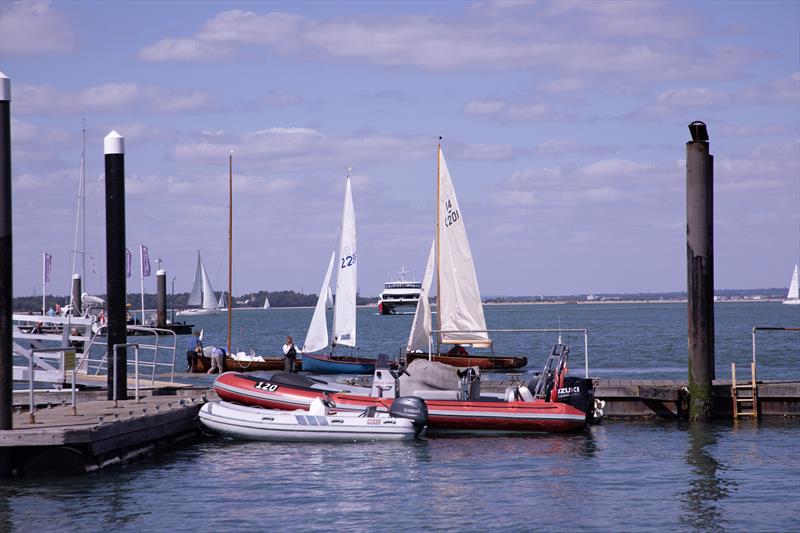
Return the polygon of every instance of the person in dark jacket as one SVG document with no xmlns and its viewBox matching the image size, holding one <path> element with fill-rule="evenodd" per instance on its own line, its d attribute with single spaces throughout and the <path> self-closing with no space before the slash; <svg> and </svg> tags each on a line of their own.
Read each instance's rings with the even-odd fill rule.
<svg viewBox="0 0 800 533">
<path fill-rule="evenodd" d="M 198 353 L 202 353 L 202 342 L 200 338 L 200 332 L 196 329 L 189 339 L 186 350 L 187 362 L 188 365 L 187 372 L 191 372 L 195 369 L 197 361 Z"/>
</svg>

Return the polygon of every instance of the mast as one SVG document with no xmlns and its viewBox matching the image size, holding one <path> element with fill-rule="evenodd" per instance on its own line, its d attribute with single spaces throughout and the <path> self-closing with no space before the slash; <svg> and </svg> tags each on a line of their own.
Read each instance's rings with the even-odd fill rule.
<svg viewBox="0 0 800 533">
<path fill-rule="evenodd" d="M 440 173 L 441 145 L 442 137 L 440 135 L 437 150 L 437 177 L 436 200 L 435 204 L 436 210 L 436 280 L 437 294 L 436 298 L 437 308 L 437 329 L 439 332 L 436 336 L 436 341 L 437 355 L 439 354 L 440 348 L 441 329 L 440 282 L 440 210 Z M 429 354 L 430 357 L 430 349 Z"/>
<path fill-rule="evenodd" d="M 330 337 L 331 341 L 331 355 L 333 355 L 333 350 L 336 344 L 336 340 L 335 331 L 336 323 L 337 305 L 334 305 L 333 310 L 333 317 L 331 324 L 331 333 Z M 343 212 L 342 221 L 340 225 L 340 240 L 338 249 L 339 251 L 339 261 L 342 261 L 342 241 L 344 237 L 344 211 L 346 207 L 343 207 Z M 339 301 L 340 295 L 338 293 L 338 281 L 341 274 L 341 268 L 337 268 L 337 290 L 336 301 Z M 350 173 L 352 168 L 349 164 L 346 168 L 346 186 L 350 177 Z M 328 286 L 328 290 L 330 290 L 330 286 Z M 344 189 L 347 190 L 347 185 Z M 345 199 L 345 205 L 346 203 L 346 197 Z"/>
<path fill-rule="evenodd" d="M 227 340 L 227 353 L 230 354 L 231 346 L 232 309 L 232 157 L 233 151 L 231 150 L 229 157 L 229 206 L 228 257 L 228 307 Z"/>
<path fill-rule="evenodd" d="M 85 138 L 86 134 L 85 123 L 85 119 L 82 119 L 82 146 L 79 179 L 79 187 L 77 197 L 78 203 L 76 211 L 76 218 L 73 248 L 72 274 L 78 273 L 77 256 L 81 254 L 81 268 L 80 272 L 84 285 L 86 282 L 86 254 L 85 250 L 86 244 L 86 233 L 85 214 L 86 210 L 85 175 L 86 159 Z M 79 248 L 79 234 L 81 238 Z"/>
</svg>

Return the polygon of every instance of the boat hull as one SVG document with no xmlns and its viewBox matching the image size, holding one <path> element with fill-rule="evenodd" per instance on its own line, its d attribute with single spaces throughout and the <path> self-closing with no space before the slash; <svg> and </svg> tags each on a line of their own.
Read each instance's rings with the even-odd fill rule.
<svg viewBox="0 0 800 533">
<path fill-rule="evenodd" d="M 428 434 L 467 433 L 477 434 L 496 433 L 534 433 L 538 432 L 555 433 L 581 430 L 587 423 L 587 414 L 570 405 L 558 402 L 547 402 L 543 400 L 523 401 L 470 401 L 425 399 L 428 410 Z M 230 372 L 219 376 L 214 384 L 214 390 L 223 400 L 272 409 L 294 410 L 307 408 L 315 398 L 325 396 L 323 391 L 274 383 Z M 394 398 L 379 398 L 345 392 L 328 393 L 340 410 L 360 411 L 371 405 L 381 410 L 389 410 Z"/>
<path fill-rule="evenodd" d="M 294 411 L 268 410 L 227 404 L 226 402 L 209 402 L 200 409 L 199 418 L 203 425 L 217 432 L 239 439 L 290 442 L 343 442 L 389 440 L 410 440 L 415 438 L 417 432 L 412 422 L 407 419 L 392 418 L 387 415 L 376 417 L 361 417 L 332 414 L 325 416 L 311 414 L 307 411 Z"/>
<path fill-rule="evenodd" d="M 197 316 L 216 315 L 221 312 L 217 309 L 204 309 L 189 309 L 178 311 L 176 312 L 176 316 Z"/>
<path fill-rule="evenodd" d="M 320 374 L 372 374 L 375 369 L 376 360 L 372 359 L 347 356 L 303 354 L 301 359 L 303 371 Z"/>
<path fill-rule="evenodd" d="M 224 371 L 252 372 L 261 371 L 280 371 L 284 370 L 285 358 L 281 357 L 263 357 L 264 361 L 240 361 L 227 356 L 224 359 Z M 194 373 L 206 373 L 211 367 L 211 359 L 205 355 L 197 357 L 195 365 L 191 371 Z M 295 372 L 302 370 L 302 363 L 300 359 L 295 359 Z"/>
<path fill-rule="evenodd" d="M 511 356 L 507 357 L 495 356 L 452 356 L 445 354 L 438 354 L 431 357 L 432 361 L 443 363 L 452 366 L 461 368 L 470 367 L 477 367 L 484 371 L 491 370 L 510 370 L 519 369 L 525 367 L 528 362 L 526 357 L 522 356 Z M 423 359 L 428 360 L 428 354 L 424 353 L 406 353 L 406 366 L 416 359 Z"/>
</svg>

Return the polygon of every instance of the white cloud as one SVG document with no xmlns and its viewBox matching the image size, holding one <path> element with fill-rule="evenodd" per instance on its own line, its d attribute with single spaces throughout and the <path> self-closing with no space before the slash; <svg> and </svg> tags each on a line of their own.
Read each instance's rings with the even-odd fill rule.
<svg viewBox="0 0 800 533">
<path fill-rule="evenodd" d="M 341 17 L 318 19 L 282 12 L 260 13 L 236 9 L 222 12 L 211 18 L 190 38 L 167 38 L 141 50 L 140 57 L 146 60 L 218 60 L 229 55 L 198 52 L 203 42 L 237 49 L 247 47 L 271 53 L 304 59 L 315 58 L 337 59 L 383 66 L 407 66 L 429 70 L 542 68 L 549 67 L 559 73 L 550 90 L 577 90 L 588 73 L 614 81 L 624 74 L 628 85 L 634 80 L 716 78 L 728 76 L 753 59 L 753 54 L 740 51 L 705 49 L 701 52 L 680 46 L 681 40 L 698 34 L 698 25 L 686 22 L 693 19 L 689 9 L 678 9 L 670 4 L 659 4 L 655 7 L 625 4 L 625 9 L 620 6 L 584 2 L 572 3 L 537 3 L 523 16 L 516 16 L 513 9 L 491 9 L 493 15 L 488 17 L 479 9 L 467 17 L 443 19 L 426 16 Z"/>
<path fill-rule="evenodd" d="M 24 113 L 62 114 L 101 110 L 144 110 L 160 112 L 180 112 L 193 111 L 214 106 L 214 97 L 208 92 L 194 90 L 144 86 L 134 83 L 108 83 L 74 91 L 64 91 L 48 85 L 21 85 L 16 88 L 14 98 L 16 111 Z"/>
<path fill-rule="evenodd" d="M 552 110 L 546 104 L 535 104 L 515 103 L 499 100 L 472 100 L 465 105 L 464 112 L 469 115 L 485 117 L 498 122 L 531 122 L 558 119 L 565 119 L 567 116 Z"/>
<path fill-rule="evenodd" d="M 205 42 L 195 39 L 171 39 L 167 38 L 159 41 L 138 51 L 138 58 L 150 62 L 169 61 L 178 61 L 195 62 L 218 61 L 229 58 L 233 52 L 233 48 L 221 44 Z"/>
<path fill-rule="evenodd" d="M 627 176 L 631 176 L 652 170 L 655 166 L 650 163 L 639 163 L 622 159 L 608 159 L 594 162 L 583 167 L 578 170 L 579 173 L 585 176 L 593 178 L 599 178 Z"/>
<path fill-rule="evenodd" d="M 48 1 L 6 1 L 0 2 L 0 50 L 2 54 L 15 55 L 27 55 L 72 52 L 75 48 L 75 36 L 71 25 L 67 19 L 59 13 L 50 9 L 52 3 Z"/>
</svg>

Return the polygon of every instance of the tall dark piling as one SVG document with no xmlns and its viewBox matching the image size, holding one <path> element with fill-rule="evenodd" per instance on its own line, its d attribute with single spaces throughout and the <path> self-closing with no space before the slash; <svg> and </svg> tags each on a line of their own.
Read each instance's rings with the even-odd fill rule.
<svg viewBox="0 0 800 533">
<path fill-rule="evenodd" d="M 12 411 L 13 407 L 12 388 L 13 361 L 12 354 L 13 345 L 12 316 L 13 309 L 12 270 L 12 209 L 10 119 L 10 109 L 11 91 L 9 79 L 0 71 L 0 430 L 12 429 Z M 4 468 L 2 456 L 0 458 L 0 471 Z"/>
<path fill-rule="evenodd" d="M 166 326 L 166 271 L 160 269 L 156 272 L 157 290 L 157 313 L 156 317 L 157 321 L 157 327 L 162 328 Z"/>
<path fill-rule="evenodd" d="M 82 285 L 81 274 L 75 273 L 72 277 L 71 300 L 71 304 L 72 316 L 80 316 L 82 313 L 82 305 L 81 301 Z"/>
<path fill-rule="evenodd" d="M 108 346 L 108 383 L 107 399 L 114 399 L 114 389 L 116 384 L 117 399 L 127 399 L 127 348 L 120 348 L 114 351 L 114 346 L 127 343 L 126 306 L 125 199 L 124 174 L 124 138 L 114 130 L 104 138 L 106 209 L 106 233 L 108 324 L 107 340 Z"/>
<path fill-rule="evenodd" d="M 688 386 L 690 397 L 690 419 L 698 421 L 709 420 L 713 412 L 712 381 L 715 375 L 714 356 L 714 320 L 713 215 L 713 157 L 709 152 L 709 140 L 706 125 L 698 121 L 688 125 L 693 139 L 686 144 L 687 284 L 688 304 Z"/>
</svg>

